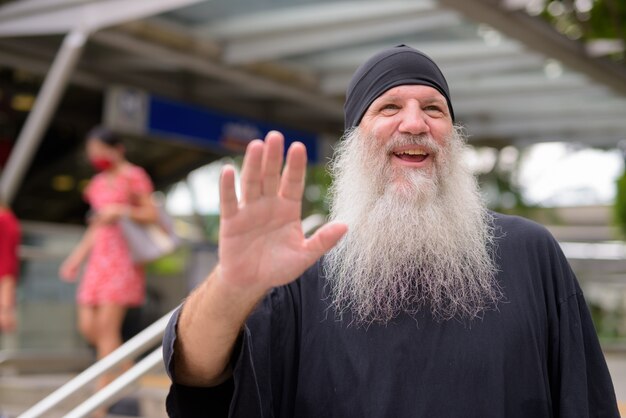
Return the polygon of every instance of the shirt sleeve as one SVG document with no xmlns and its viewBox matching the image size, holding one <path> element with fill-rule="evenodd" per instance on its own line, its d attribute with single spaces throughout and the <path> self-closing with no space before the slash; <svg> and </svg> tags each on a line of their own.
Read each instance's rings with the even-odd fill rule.
<svg viewBox="0 0 626 418">
<path fill-rule="evenodd" d="M 571 296 L 560 304 L 559 337 L 557 345 L 559 358 L 558 401 L 558 417 L 564 418 L 575 417 L 616 418 L 620 417 L 611 377 L 594 328 L 591 317 L 582 293 Z"/>
<path fill-rule="evenodd" d="M 299 283 L 297 281 L 289 285 L 273 289 L 259 304 L 247 320 L 239 340 L 233 352 L 232 364 L 233 374 L 232 378 L 223 384 L 212 388 L 190 388 L 175 383 L 171 385 L 167 401 L 167 410 L 171 417 L 193 417 L 200 411 L 212 411 L 210 416 L 234 418 L 258 418 L 274 416 L 293 416 L 294 395 L 298 356 L 297 349 L 297 333 L 299 313 Z M 174 351 L 179 308 L 170 321 L 164 337 L 164 359 L 171 379 L 174 375 Z"/>
<path fill-rule="evenodd" d="M 138 195 L 148 195 L 152 193 L 154 189 L 153 183 L 148 175 L 144 169 L 138 166 L 134 166 L 130 171 L 129 175 L 129 179 L 131 187 L 133 194 Z"/>
<path fill-rule="evenodd" d="M 241 347 L 233 367 L 234 393 L 229 418 L 258 418 L 276 416 L 293 416 L 293 403 L 295 398 L 292 392 L 297 387 L 293 381 L 298 354 L 295 348 L 297 312 L 293 305 L 292 292 L 297 283 L 293 284 L 273 289 L 248 318 L 241 337 Z"/>
<path fill-rule="evenodd" d="M 172 382 L 166 401 L 166 410 L 169 417 L 178 418 L 212 417 L 221 418 L 227 418 L 232 397 L 234 384 L 232 378 L 220 385 L 213 387 L 191 387 L 176 383 L 174 377 L 174 347 L 176 340 L 176 330 L 181 308 L 180 306 L 171 317 L 164 334 L 163 343 L 163 356 L 166 370 Z"/>
<path fill-rule="evenodd" d="M 551 385 L 555 416 L 561 418 L 583 417 L 606 418 L 620 418 L 612 380 L 583 293 L 573 272 L 556 241 L 552 238 L 552 245 L 546 250 L 551 254 L 550 273 L 555 283 L 556 305 L 549 319 L 551 355 L 550 368 Z"/>
</svg>

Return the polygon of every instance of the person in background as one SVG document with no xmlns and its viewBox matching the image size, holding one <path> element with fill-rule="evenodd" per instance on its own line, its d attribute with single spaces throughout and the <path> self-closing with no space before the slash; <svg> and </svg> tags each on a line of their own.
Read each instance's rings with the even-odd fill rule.
<svg viewBox="0 0 626 418">
<path fill-rule="evenodd" d="M 148 223 L 157 221 L 158 213 L 151 199 L 153 184 L 144 169 L 127 161 L 125 157 L 125 149 L 119 137 L 105 128 L 96 127 L 87 134 L 86 151 L 90 163 L 97 172 L 85 189 L 84 196 L 91 208 L 86 232 L 79 243 L 59 268 L 62 280 L 73 281 L 77 279 L 81 264 L 86 261 L 84 273 L 77 292 L 78 314 L 78 328 L 85 339 L 96 348 L 98 360 L 120 347 L 122 341 L 122 325 L 128 308 L 142 305 L 145 298 L 145 278 L 142 266 L 134 264 L 118 221 L 122 217 L 126 216 L 137 222 Z M 99 389 L 113 380 L 114 375 L 106 375 L 98 383 Z"/>
<path fill-rule="evenodd" d="M 16 291 L 19 268 L 19 259 L 18 252 L 20 240 L 20 228 L 18 220 L 6 204 L 0 201 L 0 332 L 13 332 L 16 328 Z"/>
</svg>

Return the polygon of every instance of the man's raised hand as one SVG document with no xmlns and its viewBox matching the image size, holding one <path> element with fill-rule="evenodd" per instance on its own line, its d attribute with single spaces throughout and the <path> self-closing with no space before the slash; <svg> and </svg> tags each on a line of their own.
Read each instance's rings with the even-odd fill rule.
<svg viewBox="0 0 626 418">
<path fill-rule="evenodd" d="M 297 142 L 292 144 L 288 150 L 285 168 L 281 173 L 284 149 L 284 139 L 281 133 L 274 131 L 267 134 L 265 141 L 255 140 L 248 145 L 244 159 L 241 180 L 241 198 L 239 202 L 235 193 L 234 172 L 232 167 L 224 168 L 220 181 L 220 201 L 221 215 L 219 245 L 219 279 L 223 283 L 260 296 L 273 287 L 292 282 L 320 257 L 337 243 L 347 230 L 345 225 L 338 223 L 329 223 L 318 229 L 314 235 L 307 239 L 303 234 L 300 218 L 306 166 L 306 150 L 303 144 Z"/>
</svg>

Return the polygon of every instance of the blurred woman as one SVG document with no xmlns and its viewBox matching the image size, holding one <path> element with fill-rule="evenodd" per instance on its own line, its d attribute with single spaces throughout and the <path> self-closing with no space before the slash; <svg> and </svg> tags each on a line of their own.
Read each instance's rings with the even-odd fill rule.
<svg viewBox="0 0 626 418">
<path fill-rule="evenodd" d="M 7 205 L 0 201 L 0 332 L 13 332 L 16 328 L 16 288 L 19 266 L 18 249 L 20 241 L 20 231 L 19 222 Z"/>
<path fill-rule="evenodd" d="M 142 168 L 132 164 L 125 159 L 125 150 L 119 137 L 104 128 L 96 127 L 87 134 L 86 155 L 97 172 L 85 190 L 84 195 L 91 207 L 87 230 L 80 242 L 61 266 L 60 277 L 67 281 L 75 281 L 82 262 L 87 261 L 83 276 L 77 292 L 78 312 L 78 328 L 86 340 L 96 348 L 98 358 L 103 358 L 122 344 L 121 331 L 127 308 L 143 304 L 145 296 L 145 280 L 142 266 L 134 265 L 118 220 L 125 215 L 137 222 L 149 223 L 157 221 L 158 213 L 151 199 L 153 188 L 151 180 Z M 109 383 L 115 376 L 109 375 L 103 377 L 98 383 L 99 389 Z"/>
</svg>

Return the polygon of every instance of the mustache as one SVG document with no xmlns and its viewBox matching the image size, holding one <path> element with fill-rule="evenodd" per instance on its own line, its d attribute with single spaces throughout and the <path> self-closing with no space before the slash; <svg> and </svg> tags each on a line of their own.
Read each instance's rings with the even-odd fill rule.
<svg viewBox="0 0 626 418">
<path fill-rule="evenodd" d="M 385 150 L 390 154 L 394 148 L 405 146 L 418 146 L 423 149 L 432 154 L 437 154 L 443 152 L 444 147 L 439 144 L 430 134 L 418 134 L 420 135 L 404 134 L 399 133 L 392 136 L 385 145 Z"/>
</svg>

